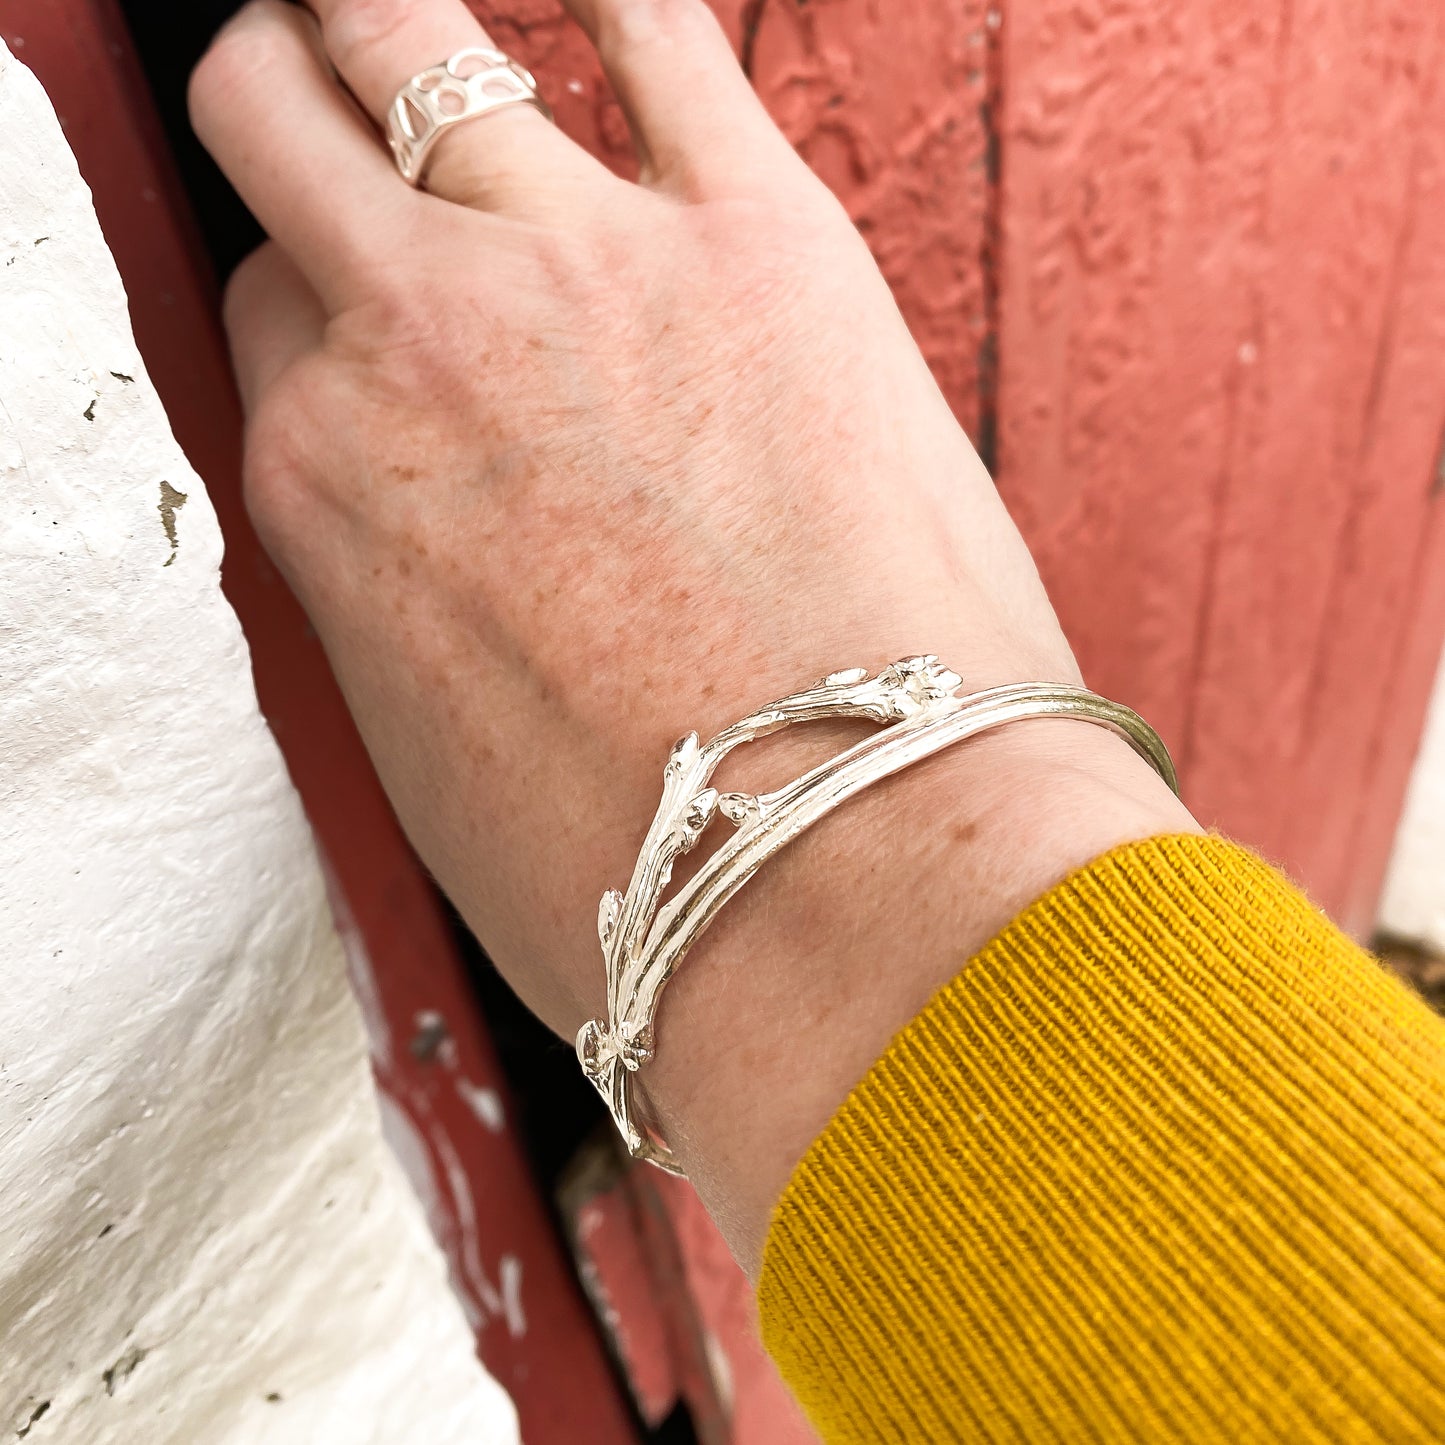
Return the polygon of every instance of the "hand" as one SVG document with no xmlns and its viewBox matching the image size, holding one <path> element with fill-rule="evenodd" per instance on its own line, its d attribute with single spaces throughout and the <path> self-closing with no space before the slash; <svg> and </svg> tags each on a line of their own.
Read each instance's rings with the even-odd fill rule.
<svg viewBox="0 0 1445 1445">
<path fill-rule="evenodd" d="M 521 996 L 565 1037 L 604 1008 L 595 901 L 626 881 L 654 806 L 669 744 L 689 727 L 706 734 L 833 669 L 935 651 L 975 689 L 1017 680 L 1077 681 L 1075 666 L 1023 544 L 919 356 L 861 239 L 762 112 L 702 0 L 570 0 L 630 118 L 643 168 L 638 185 L 617 178 L 526 106 L 456 126 L 439 141 L 424 193 L 403 185 L 373 127 L 406 77 L 485 37 L 460 0 L 310 0 L 312 15 L 276 0 L 254 0 L 219 36 L 192 80 L 196 129 L 274 239 L 233 278 L 225 313 L 248 417 L 245 487 L 256 526 L 313 619 L 393 802 L 417 849 Z M 745 1263 L 754 1264 L 769 1206 L 802 1150 L 890 1036 L 1012 913 L 1068 870 L 1115 842 L 1193 822 L 1120 741 L 1082 723 L 1025 723 L 960 748 L 862 797 L 767 866 L 691 954 L 663 1003 L 648 1097 Z M 753 788 L 838 743 L 813 736 L 742 763 Z"/>
</svg>

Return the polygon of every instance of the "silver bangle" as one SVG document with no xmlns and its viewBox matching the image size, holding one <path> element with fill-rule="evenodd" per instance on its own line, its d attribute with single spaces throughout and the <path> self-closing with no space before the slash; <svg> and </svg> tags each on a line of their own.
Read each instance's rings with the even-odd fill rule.
<svg viewBox="0 0 1445 1445">
<path fill-rule="evenodd" d="M 929 655 L 902 659 L 871 677 L 865 667 L 832 674 L 812 687 L 769 704 L 705 743 L 691 732 L 674 745 L 663 772 L 663 794 L 625 894 L 611 889 L 602 896 L 597 924 L 607 972 L 608 1021 L 590 1020 L 577 1034 L 577 1053 L 583 1070 L 601 1094 L 631 1154 L 678 1174 L 672 1153 L 654 1131 L 643 1129 L 633 1105 L 630 1077 L 655 1051 L 655 1017 L 662 990 L 686 954 L 723 906 L 766 860 L 837 806 L 866 787 L 967 738 L 1017 719 L 1052 716 L 1078 719 L 1109 728 L 1127 740 L 1177 794 L 1177 779 L 1168 752 L 1156 732 L 1133 710 L 1081 688 L 1049 683 L 1015 684 L 959 697 L 960 677 Z M 781 788 L 765 794 L 718 793 L 708 782 L 732 749 L 798 723 L 828 718 L 867 719 L 883 725 L 878 732 Z M 733 832 L 670 901 L 659 907 L 676 859 L 691 850 L 718 814 L 733 825 Z"/>
</svg>

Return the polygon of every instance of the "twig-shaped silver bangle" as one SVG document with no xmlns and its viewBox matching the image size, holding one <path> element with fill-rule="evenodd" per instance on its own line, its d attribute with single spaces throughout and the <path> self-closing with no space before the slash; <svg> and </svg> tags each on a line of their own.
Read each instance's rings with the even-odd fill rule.
<svg viewBox="0 0 1445 1445">
<path fill-rule="evenodd" d="M 584 1071 L 600 1092 L 631 1154 L 679 1173 L 667 1146 L 637 1119 L 629 1077 L 654 1054 L 655 1020 L 661 991 L 688 951 L 724 905 L 765 861 L 834 808 L 870 785 L 969 737 L 1017 719 L 1064 716 L 1105 726 L 1125 738 L 1176 793 L 1179 789 L 1171 761 L 1159 735 L 1134 711 L 1082 688 L 1045 682 L 1010 685 L 960 697 L 961 678 L 929 655 L 902 659 L 871 677 L 865 667 L 832 674 L 811 688 L 773 702 L 703 744 L 693 732 L 674 745 L 663 772 L 663 794 L 625 894 L 609 889 L 600 902 L 598 926 L 608 980 L 608 1021 L 591 1020 L 578 1032 L 577 1052 Z M 763 794 L 717 793 L 709 781 L 732 749 L 798 722 L 853 717 L 880 723 L 880 731 L 778 790 Z M 734 827 L 732 833 L 669 902 L 661 904 L 677 857 L 692 850 L 719 813 Z"/>
</svg>

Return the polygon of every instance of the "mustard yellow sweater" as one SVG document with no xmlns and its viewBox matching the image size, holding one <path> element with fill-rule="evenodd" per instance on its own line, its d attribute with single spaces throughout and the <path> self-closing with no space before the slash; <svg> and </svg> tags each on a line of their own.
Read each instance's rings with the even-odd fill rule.
<svg viewBox="0 0 1445 1445">
<path fill-rule="evenodd" d="M 1085 867 L 1032 906 L 967 966 L 890 1046 L 797 1168 L 771 1222 L 759 1293 L 764 1340 L 825 1441 L 1234 1441 L 1445 1441 L 1445 1026 L 1264 862 L 1219 838 L 1175 837 L 1126 846 Z"/>
</svg>

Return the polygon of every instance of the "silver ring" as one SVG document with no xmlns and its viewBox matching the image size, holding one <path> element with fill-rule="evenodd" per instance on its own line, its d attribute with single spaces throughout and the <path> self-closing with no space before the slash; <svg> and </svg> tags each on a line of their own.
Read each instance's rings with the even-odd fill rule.
<svg viewBox="0 0 1445 1445">
<path fill-rule="evenodd" d="M 443 63 L 415 74 L 399 91 L 388 112 L 387 131 L 389 146 L 402 177 L 413 186 L 421 185 L 428 155 L 443 131 L 450 126 L 518 104 L 531 105 L 550 121 L 553 113 L 538 92 L 533 75 L 503 52 L 485 47 L 470 47 L 457 51 Z"/>
</svg>

